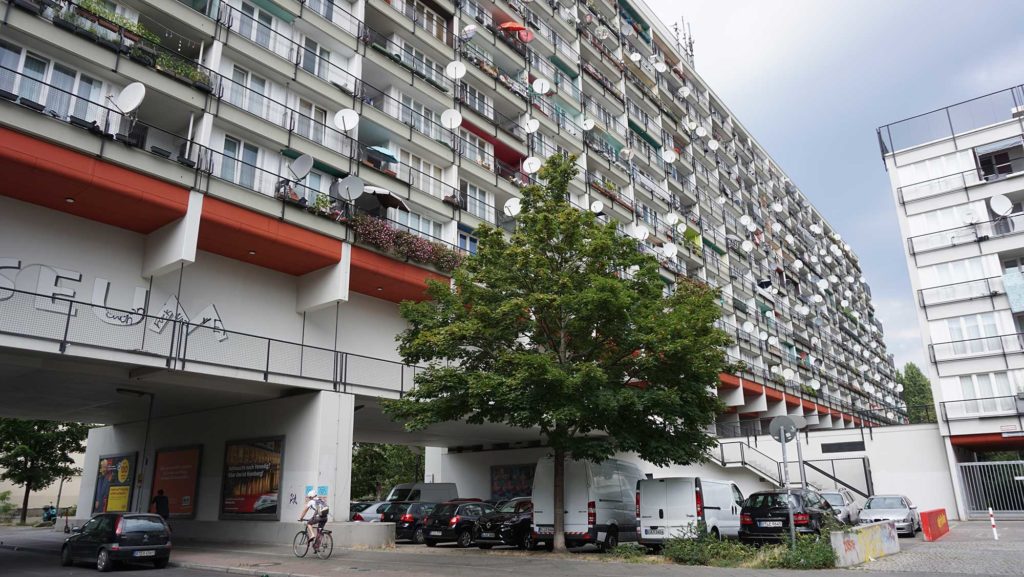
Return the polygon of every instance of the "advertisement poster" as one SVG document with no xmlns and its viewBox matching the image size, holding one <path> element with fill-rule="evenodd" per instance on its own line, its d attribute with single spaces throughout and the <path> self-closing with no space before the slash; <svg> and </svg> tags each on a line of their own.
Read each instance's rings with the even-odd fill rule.
<svg viewBox="0 0 1024 577">
<path fill-rule="evenodd" d="M 161 449 L 156 452 L 151 498 L 161 490 L 168 499 L 170 518 L 191 518 L 195 516 L 196 499 L 202 450 L 201 446 Z"/>
<path fill-rule="evenodd" d="M 99 460 L 92 513 L 115 512 L 124 512 L 130 510 L 136 459 L 136 453 L 128 453 L 102 456 Z"/>
<path fill-rule="evenodd" d="M 527 464 L 525 465 L 499 465 L 491 466 L 491 500 L 504 500 L 516 497 L 531 496 L 536 464 Z"/>
<path fill-rule="evenodd" d="M 221 511 L 221 518 L 261 519 L 277 519 L 281 487 L 284 438 L 280 437 L 227 442 L 226 446 Z"/>
</svg>

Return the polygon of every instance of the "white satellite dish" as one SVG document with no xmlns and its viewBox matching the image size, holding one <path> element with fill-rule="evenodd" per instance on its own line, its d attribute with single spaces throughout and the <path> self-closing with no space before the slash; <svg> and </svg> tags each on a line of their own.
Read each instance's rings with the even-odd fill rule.
<svg viewBox="0 0 1024 577">
<path fill-rule="evenodd" d="M 767 341 L 768 340 L 770 335 L 767 331 L 761 330 L 758 334 L 758 336 L 759 340 L 763 341 Z"/>
<path fill-rule="evenodd" d="M 634 156 L 634 151 L 630 148 L 627 147 L 620 150 L 619 153 L 620 158 L 624 161 L 630 161 Z"/>
<path fill-rule="evenodd" d="M 773 222 L 771 226 L 773 232 L 777 234 L 781 232 L 783 228 L 781 224 L 777 222 Z"/>
<path fill-rule="evenodd" d="M 716 151 L 719 147 L 720 146 L 718 141 L 713 139 L 708 141 L 708 148 L 713 151 Z"/>
<path fill-rule="evenodd" d="M 833 258 L 830 256 L 825 256 L 824 259 L 823 259 L 826 264 L 830 264 L 833 262 Z"/>
<path fill-rule="evenodd" d="M 783 212 L 784 208 L 782 204 L 778 202 L 771 203 L 771 207 L 774 212 L 778 213 Z"/>
<path fill-rule="evenodd" d="M 468 40 L 472 38 L 478 30 L 478 26 L 475 24 L 469 24 L 462 29 L 461 38 L 465 40 Z"/>
<path fill-rule="evenodd" d="M 824 298 L 822 295 L 818 294 L 814 294 L 811 298 L 815 303 L 820 304 L 824 302 Z"/>
<path fill-rule="evenodd" d="M 745 321 L 742 326 L 742 328 L 745 332 L 749 333 L 753 333 L 755 329 L 755 327 L 753 323 L 749 321 Z"/>
<path fill-rule="evenodd" d="M 684 99 L 688 97 L 691 93 L 691 89 L 687 86 L 682 86 L 676 92 L 679 97 Z"/>
<path fill-rule="evenodd" d="M 540 121 L 535 118 L 531 118 L 526 121 L 524 126 L 524 130 L 527 134 L 531 134 L 537 132 L 540 127 Z"/>
<path fill-rule="evenodd" d="M 670 226 L 675 226 L 680 221 L 680 217 L 676 213 L 672 212 L 666 215 L 665 219 L 666 223 Z"/>
<path fill-rule="evenodd" d="M 678 154 L 672 148 L 666 148 L 661 151 L 661 156 L 664 162 L 671 164 L 678 160 Z"/>
<path fill-rule="evenodd" d="M 441 115 L 441 122 L 442 126 L 450 130 L 451 130 L 461 125 L 463 118 L 460 112 L 454 109 L 446 109 Z"/>
<path fill-rule="evenodd" d="M 509 199 L 505 202 L 503 206 L 503 210 L 504 214 L 510 217 L 516 217 L 521 211 L 521 199 L 514 197 Z"/>
<path fill-rule="evenodd" d="M 121 114 L 128 114 L 134 111 L 140 106 L 146 95 L 146 86 L 140 82 L 132 82 L 125 87 L 113 101 L 113 104 Z"/>
<path fill-rule="evenodd" d="M 680 223 L 676 225 L 676 230 L 679 234 L 684 235 L 685 235 L 687 228 L 687 227 L 686 223 L 682 222 L 680 222 Z"/>
<path fill-rule="evenodd" d="M 741 244 L 741 248 L 743 251 L 748 253 L 753 251 L 754 245 L 751 241 L 747 240 L 744 240 Z"/>
<path fill-rule="evenodd" d="M 526 158 L 523 162 L 523 170 L 528 174 L 533 174 L 539 171 L 543 164 L 540 158 L 531 156 Z"/>
<path fill-rule="evenodd" d="M 779 341 L 777 337 L 773 335 L 768 338 L 768 341 L 769 345 L 774 345 L 772 346 L 778 345 Z"/>
<path fill-rule="evenodd" d="M 1013 204 L 1006 196 L 999 194 L 1000 195 L 995 195 L 989 199 L 989 207 L 992 212 L 999 217 L 1006 217 L 1013 211 Z"/>
<path fill-rule="evenodd" d="M 779 365 L 771 365 L 769 371 L 774 374 L 779 374 L 781 371 L 781 366 Z"/>
<path fill-rule="evenodd" d="M 663 73 L 668 70 L 668 66 L 663 62 L 659 61 L 654 64 L 654 67 L 657 73 Z"/>
<path fill-rule="evenodd" d="M 800 270 L 803 266 L 804 263 L 799 259 L 797 259 L 793 261 L 792 266 L 794 270 Z"/>
<path fill-rule="evenodd" d="M 365 186 L 363 180 L 359 177 L 350 175 L 340 180 L 335 181 L 332 185 L 330 191 L 331 195 L 348 201 L 353 201 L 363 194 Z"/>
<path fill-rule="evenodd" d="M 630 60 L 635 63 L 637 63 L 642 59 L 642 55 L 638 52 L 634 52 L 629 55 Z"/>
<path fill-rule="evenodd" d="M 646 225 L 638 224 L 633 227 L 631 234 L 636 240 L 641 241 L 645 241 L 650 235 L 650 230 Z"/>
<path fill-rule="evenodd" d="M 595 37 L 602 41 L 606 39 L 610 36 L 610 30 L 606 27 L 602 25 L 597 27 L 594 32 Z"/>
<path fill-rule="evenodd" d="M 817 286 L 820 290 L 826 290 L 829 288 L 829 284 L 828 280 L 824 279 L 820 279 L 816 282 Z"/>
<path fill-rule="evenodd" d="M 746 226 L 747 231 L 754 233 L 757 229 L 757 228 L 756 224 L 752 223 L 751 223 Z"/>
<path fill-rule="evenodd" d="M 840 303 L 841 306 L 844 307 L 848 307 L 849 305 L 849 301 L 845 299 L 842 299 Z"/>
<path fill-rule="evenodd" d="M 783 375 L 786 380 L 791 380 L 795 375 L 795 371 L 794 373 L 793 369 L 787 367 L 783 371 Z"/>
<path fill-rule="evenodd" d="M 594 200 L 590 205 L 590 211 L 595 214 L 600 215 L 604 213 L 604 203 L 600 200 Z"/>
<path fill-rule="evenodd" d="M 662 251 L 664 256 L 669 259 L 675 258 L 678 251 L 678 247 L 673 243 L 667 243 L 663 246 Z"/>
<path fill-rule="evenodd" d="M 340 130 L 344 132 L 347 132 L 353 129 L 358 125 L 360 118 L 358 112 L 352 109 L 341 109 L 334 114 L 333 121 L 335 126 Z"/>
<path fill-rule="evenodd" d="M 592 118 L 586 118 L 582 120 L 581 126 L 584 131 L 589 131 L 594 128 L 596 123 Z"/>
<path fill-rule="evenodd" d="M 314 160 L 313 157 L 307 154 L 303 154 L 295 159 L 290 165 L 289 168 L 296 181 L 300 181 L 306 177 L 312 168 Z"/>
<path fill-rule="evenodd" d="M 721 205 L 725 205 L 727 198 L 723 195 L 719 195 L 716 199 L 717 204 Z"/>
<path fill-rule="evenodd" d="M 852 275 L 848 275 L 844 277 L 844 282 L 850 284 L 854 283 L 855 279 Z"/>
<path fill-rule="evenodd" d="M 702 138 L 706 136 L 708 134 L 706 128 L 702 126 L 698 126 L 696 129 L 696 134 L 697 136 Z"/>
<path fill-rule="evenodd" d="M 821 386 L 821 382 L 816 379 L 812 379 L 809 384 L 809 385 L 812 389 L 816 391 L 820 390 Z"/>
<path fill-rule="evenodd" d="M 690 121 L 686 126 L 690 129 L 688 130 L 694 131 L 698 128 L 698 124 L 694 121 Z"/>
<path fill-rule="evenodd" d="M 744 226 L 744 227 L 752 223 L 752 218 L 748 215 L 742 215 L 739 220 L 740 224 Z"/>
<path fill-rule="evenodd" d="M 827 277 L 829 282 L 832 284 L 834 284 L 838 283 L 839 279 L 836 275 L 832 274 Z"/>
<path fill-rule="evenodd" d="M 452 61 L 445 66 L 445 75 L 452 79 L 458 80 L 464 77 L 467 72 L 467 68 L 465 64 L 459 61 Z"/>
<path fill-rule="evenodd" d="M 785 238 L 786 242 L 790 244 L 794 244 L 795 243 L 795 239 L 792 234 L 787 234 Z"/>
<path fill-rule="evenodd" d="M 547 94 L 551 88 L 550 83 L 548 80 L 541 78 L 537 78 L 532 84 L 533 91 L 539 94 Z"/>
</svg>

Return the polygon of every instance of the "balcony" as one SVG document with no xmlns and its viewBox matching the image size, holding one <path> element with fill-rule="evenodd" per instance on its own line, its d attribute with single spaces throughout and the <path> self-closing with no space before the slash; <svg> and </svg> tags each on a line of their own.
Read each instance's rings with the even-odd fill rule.
<svg viewBox="0 0 1024 577">
<path fill-rule="evenodd" d="M 447 63 L 455 43 L 454 35 L 451 29 L 450 20 L 424 7 L 422 3 L 405 0 L 390 0 L 386 2 L 367 2 L 366 26 L 388 36 L 396 34 L 402 38 L 404 42 L 411 42 L 418 48 L 437 61 Z"/>
<path fill-rule="evenodd" d="M 1011 334 L 998 335 L 957 340 L 930 344 L 929 349 L 930 360 L 934 363 L 945 363 L 959 361 L 965 361 L 988 357 L 1002 357 L 1003 363 L 1003 368 L 1011 369 L 1024 368 L 1024 338 L 1024 333 L 1009 333 Z M 942 366 L 939 366 L 939 376 L 946 376 Z M 972 367 L 971 363 L 961 363 L 967 368 Z M 989 363 L 986 367 L 990 369 L 995 368 Z"/>
<path fill-rule="evenodd" d="M 972 399 L 946 401 L 940 402 L 940 416 L 942 424 L 940 428 L 944 434 L 949 436 L 1024 431 L 1024 393 L 1019 392 L 1014 395 L 996 396 Z"/>
<path fill-rule="evenodd" d="M 915 236 L 908 239 L 908 248 L 911 255 L 919 255 L 923 253 L 974 243 L 992 242 L 1024 232 L 1024 213 L 1018 213 L 1006 217 L 936 232 Z"/>
</svg>

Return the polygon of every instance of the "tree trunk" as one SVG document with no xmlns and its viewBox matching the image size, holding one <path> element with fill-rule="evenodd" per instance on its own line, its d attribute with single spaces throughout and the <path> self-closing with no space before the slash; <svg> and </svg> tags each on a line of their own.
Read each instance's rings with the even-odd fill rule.
<svg viewBox="0 0 1024 577">
<path fill-rule="evenodd" d="M 31 493 L 31 483 L 26 483 L 24 495 L 23 499 L 23 503 L 20 516 L 20 522 L 23 526 L 26 522 L 27 518 L 27 511 L 30 493 Z"/>
<path fill-rule="evenodd" d="M 565 501 L 564 488 L 565 452 L 561 449 L 556 449 L 553 456 L 554 472 L 553 503 L 554 523 L 553 550 L 557 552 L 566 552 L 564 525 Z"/>
<path fill-rule="evenodd" d="M 62 477 L 60 481 L 55 507 L 59 518 L 60 507 L 63 485 L 66 478 Z M 56 519 L 55 522 L 56 525 Z"/>
</svg>

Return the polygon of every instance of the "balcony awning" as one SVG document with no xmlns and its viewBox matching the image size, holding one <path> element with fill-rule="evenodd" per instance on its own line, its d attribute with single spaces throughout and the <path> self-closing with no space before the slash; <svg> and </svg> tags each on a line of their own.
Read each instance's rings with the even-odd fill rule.
<svg viewBox="0 0 1024 577">
<path fill-rule="evenodd" d="M 271 14 L 275 17 L 289 24 L 293 22 L 296 16 L 270 0 L 248 0 L 253 4 Z"/>
<path fill-rule="evenodd" d="M 629 119 L 628 122 L 629 127 L 639 136 L 649 144 L 656 149 L 660 149 L 662 145 L 640 125 L 631 119 Z"/>
<path fill-rule="evenodd" d="M 710 248 L 716 252 L 720 255 L 724 255 L 726 254 L 725 250 L 720 247 L 709 239 L 707 238 L 703 238 L 703 243 Z"/>
<path fill-rule="evenodd" d="M 317 170 L 337 178 L 345 178 L 349 173 L 314 158 L 313 167 Z M 282 155 L 290 159 L 295 159 L 303 154 L 295 149 L 287 148 L 280 151 Z"/>
<path fill-rule="evenodd" d="M 559 58 L 558 55 L 553 55 L 549 57 L 550 61 L 564 73 L 574 79 L 579 76 L 579 71 L 576 66 L 572 66 Z"/>
</svg>

